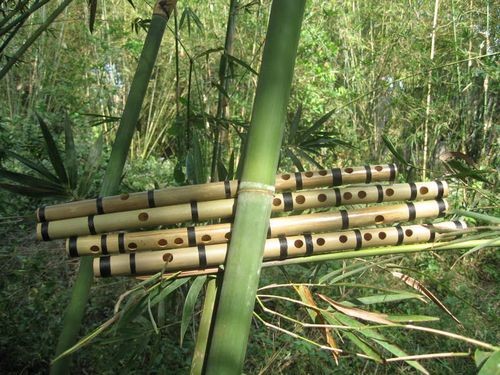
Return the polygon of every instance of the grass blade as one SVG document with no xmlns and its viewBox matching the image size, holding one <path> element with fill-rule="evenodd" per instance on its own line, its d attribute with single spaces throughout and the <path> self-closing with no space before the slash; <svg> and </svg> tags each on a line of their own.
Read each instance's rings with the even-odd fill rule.
<svg viewBox="0 0 500 375">
<path fill-rule="evenodd" d="M 194 308 L 199 295 L 207 279 L 207 275 L 203 275 L 195 278 L 189 290 L 185 300 L 184 305 L 182 316 L 181 324 L 180 337 L 180 344 L 182 347 L 184 337 L 187 330 L 190 322 L 193 316 Z"/>
</svg>

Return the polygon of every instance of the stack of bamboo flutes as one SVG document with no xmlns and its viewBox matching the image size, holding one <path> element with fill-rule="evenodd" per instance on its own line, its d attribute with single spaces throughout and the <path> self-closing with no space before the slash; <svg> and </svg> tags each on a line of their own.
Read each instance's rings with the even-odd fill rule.
<svg viewBox="0 0 500 375">
<path fill-rule="evenodd" d="M 215 268 L 224 263 L 231 234 L 231 223 L 179 227 L 172 229 L 157 229 L 158 227 L 188 222 L 198 223 L 216 219 L 231 219 L 237 204 L 238 181 L 225 181 L 182 187 L 175 187 L 67 203 L 39 208 L 37 213 L 37 239 L 48 240 L 66 238 L 66 251 L 71 256 L 94 255 L 94 272 L 96 276 L 126 275 L 146 275 L 158 272 L 194 271 Z M 264 261 L 308 256 L 327 252 L 437 241 L 444 233 L 466 227 L 462 221 L 442 222 L 437 224 L 405 225 L 399 223 L 445 216 L 448 207 L 445 198 L 448 194 L 448 184 L 443 181 L 395 184 L 397 169 L 394 164 L 388 164 L 314 171 L 277 175 L 275 188 L 277 192 L 272 199 L 273 212 L 301 211 L 310 209 L 356 205 L 350 209 L 273 217 L 269 221 L 268 239 L 265 244 Z M 399 202 L 399 204 L 382 204 L 360 207 L 368 203 Z M 397 223 L 395 226 L 380 226 Z"/>
</svg>

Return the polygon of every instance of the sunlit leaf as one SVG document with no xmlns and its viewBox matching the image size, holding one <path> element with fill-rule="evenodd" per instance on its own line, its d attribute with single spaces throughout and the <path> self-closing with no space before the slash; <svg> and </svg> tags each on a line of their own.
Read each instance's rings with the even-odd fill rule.
<svg viewBox="0 0 500 375">
<path fill-rule="evenodd" d="M 477 375 L 499 375 L 500 373 L 500 351 L 496 351 L 490 356 L 482 366 L 479 371 Z"/>
<path fill-rule="evenodd" d="M 207 277 L 206 275 L 195 278 L 189 290 L 185 300 L 182 315 L 180 335 L 180 344 L 182 347 L 184 337 L 190 323 L 192 319 L 196 302 L 201 291 L 206 281 Z"/>
<path fill-rule="evenodd" d="M 387 136 L 383 135 L 382 134 L 382 139 L 384 143 L 389 150 L 397 160 L 401 162 L 403 164 L 408 166 L 415 167 L 405 159 L 402 154 L 398 152 L 393 144 Z"/>
</svg>

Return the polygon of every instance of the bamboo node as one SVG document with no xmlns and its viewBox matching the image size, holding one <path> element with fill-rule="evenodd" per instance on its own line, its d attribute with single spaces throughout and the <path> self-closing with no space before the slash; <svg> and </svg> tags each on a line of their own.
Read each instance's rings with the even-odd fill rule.
<svg viewBox="0 0 500 375">
<path fill-rule="evenodd" d="M 260 193 L 266 195 L 273 195 L 275 191 L 275 186 L 269 185 L 263 183 L 255 182 L 245 181 L 240 183 L 238 191 L 238 195 L 241 195 L 241 193 L 245 193 L 249 192 L 256 193 Z"/>
</svg>

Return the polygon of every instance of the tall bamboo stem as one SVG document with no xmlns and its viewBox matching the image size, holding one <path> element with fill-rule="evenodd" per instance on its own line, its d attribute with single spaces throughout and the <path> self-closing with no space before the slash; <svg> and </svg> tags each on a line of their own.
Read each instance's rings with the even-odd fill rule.
<svg viewBox="0 0 500 375">
<path fill-rule="evenodd" d="M 274 0 L 272 7 L 254 104 L 236 212 L 234 229 L 225 266 L 225 272 L 220 294 L 220 301 L 217 307 L 214 327 L 211 339 L 206 369 L 206 374 L 240 374 L 243 367 L 253 309 L 260 273 L 263 251 L 271 210 L 271 201 L 283 132 L 288 99 L 290 92 L 294 66 L 305 4 L 305 0 L 297 0 L 292 2 L 285 0 Z"/>
<path fill-rule="evenodd" d="M 114 145 L 112 151 L 100 193 L 104 195 L 116 194 L 132 137 L 149 81 L 166 24 L 172 10 L 175 6 L 177 0 L 167 1 L 160 0 L 156 5 L 152 19 L 131 88 Z M 78 335 L 89 296 L 90 288 L 93 278 L 92 257 L 85 257 L 81 259 L 79 271 L 74 285 L 70 302 L 64 314 L 63 325 L 56 349 L 56 357 L 74 344 Z M 51 367 L 50 371 L 51 375 L 58 374 L 68 374 L 70 369 L 71 355 L 55 362 Z M 67 0 L 68 4 L 71 0 Z"/>
</svg>

